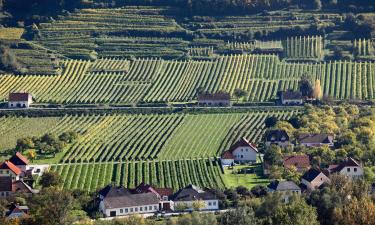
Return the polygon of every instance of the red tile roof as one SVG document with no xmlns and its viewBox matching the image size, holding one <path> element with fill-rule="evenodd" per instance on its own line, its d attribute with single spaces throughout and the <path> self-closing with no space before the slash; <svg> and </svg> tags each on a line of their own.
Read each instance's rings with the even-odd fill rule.
<svg viewBox="0 0 375 225">
<path fill-rule="evenodd" d="M 284 167 L 289 167 L 294 166 L 298 169 L 308 169 L 310 166 L 310 161 L 309 156 L 308 156 L 304 154 L 300 154 L 302 155 L 297 155 L 285 156 L 283 159 L 283 163 Z"/>
<path fill-rule="evenodd" d="M 10 93 L 9 96 L 9 101 L 27 101 L 29 100 L 29 96 L 32 96 L 28 93 Z"/>
<path fill-rule="evenodd" d="M 16 153 L 16 154 L 11 157 L 9 161 L 13 163 L 15 165 L 28 165 L 29 163 L 28 159 L 19 152 Z"/>
<path fill-rule="evenodd" d="M 258 151 L 255 145 L 251 143 L 245 138 L 244 137 L 242 138 L 233 145 L 231 146 L 229 150 L 231 153 L 236 149 L 239 147 L 251 147 L 254 151 L 258 152 Z"/>
<path fill-rule="evenodd" d="M 11 162 L 10 161 L 6 161 L 1 164 L 0 165 L 0 169 L 8 169 L 10 170 L 17 175 L 18 175 L 22 172 L 21 169 L 20 169 Z"/>
<path fill-rule="evenodd" d="M 233 154 L 229 151 L 224 151 L 221 156 L 222 159 L 234 159 L 234 158 Z"/>
</svg>

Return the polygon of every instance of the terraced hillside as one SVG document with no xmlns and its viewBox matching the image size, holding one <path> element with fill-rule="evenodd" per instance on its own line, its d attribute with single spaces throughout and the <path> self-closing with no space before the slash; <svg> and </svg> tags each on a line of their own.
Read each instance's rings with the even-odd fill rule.
<svg viewBox="0 0 375 225">
<path fill-rule="evenodd" d="M 222 172 L 219 163 L 216 159 L 197 159 L 189 160 L 175 160 L 161 161 L 157 160 L 147 161 L 138 161 L 116 162 L 81 164 L 83 163 L 52 165 L 51 170 L 57 172 L 62 175 L 63 181 L 63 188 L 71 189 L 75 189 L 79 188 L 84 190 L 93 191 L 110 183 L 120 184 L 126 187 L 133 188 L 141 182 L 150 183 L 158 187 L 170 187 L 176 190 L 190 184 L 195 184 L 204 187 L 212 187 L 223 188 L 224 184 L 221 176 Z"/>
<path fill-rule="evenodd" d="M 212 61 L 201 61 L 197 60 L 183 61 L 152 59 L 139 59 L 132 61 L 113 59 L 101 59 L 94 62 L 86 61 L 71 60 L 63 62 L 64 70 L 61 75 L 50 76 L 32 75 L 25 76 L 5 75 L 0 75 L 0 100 L 7 100 L 8 93 L 14 91 L 27 91 L 33 94 L 37 102 L 72 103 L 111 103 L 116 104 L 146 102 L 183 102 L 195 100 L 197 95 L 196 91 L 198 87 L 203 87 L 206 91 L 215 92 L 222 90 L 233 93 L 236 88 L 240 88 L 249 93 L 245 101 L 252 102 L 272 101 L 279 90 L 297 89 L 300 77 L 307 73 L 313 79 L 320 79 L 323 94 L 338 99 L 373 99 L 375 94 L 375 67 L 374 62 L 337 61 L 316 63 L 287 63 L 280 61 L 278 57 L 273 55 L 231 55 L 229 56 L 222 56 Z"/>
<path fill-rule="evenodd" d="M 68 115 L 61 117 L 32 118 L 12 117 L 1 118 L 0 134 L 4 134 L 0 138 L 1 151 L 12 148 L 16 145 L 16 140 L 22 137 L 37 136 L 47 133 L 52 133 L 58 135 L 66 131 L 77 131 L 80 135 L 78 141 L 68 146 L 58 158 L 53 160 L 66 163 L 73 162 L 105 162 L 127 160 L 171 160 L 215 157 L 220 155 L 222 151 L 226 149 L 241 137 L 245 137 L 255 143 L 259 143 L 264 132 L 264 120 L 271 116 L 287 119 L 298 112 L 287 110 L 253 111 L 242 113 L 196 114 L 148 114 L 144 115 L 138 114 L 85 115 Z M 11 125 L 21 122 L 22 126 Z M 11 138 L 6 134 L 14 134 Z"/>
</svg>

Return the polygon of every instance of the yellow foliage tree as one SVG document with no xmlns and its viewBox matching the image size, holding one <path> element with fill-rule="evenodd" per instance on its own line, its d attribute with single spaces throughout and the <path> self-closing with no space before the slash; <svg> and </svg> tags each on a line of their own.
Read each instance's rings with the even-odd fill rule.
<svg viewBox="0 0 375 225">
<path fill-rule="evenodd" d="M 318 78 L 315 82 L 313 90 L 313 97 L 316 99 L 321 99 L 322 95 L 320 80 Z"/>
</svg>

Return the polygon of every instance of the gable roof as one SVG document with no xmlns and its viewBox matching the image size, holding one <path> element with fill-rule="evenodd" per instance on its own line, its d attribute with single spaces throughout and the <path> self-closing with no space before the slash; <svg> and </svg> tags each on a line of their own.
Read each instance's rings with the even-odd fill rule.
<svg viewBox="0 0 375 225">
<path fill-rule="evenodd" d="M 294 166 L 298 169 L 302 169 L 311 167 L 310 166 L 310 160 L 309 156 L 305 154 L 300 154 L 302 155 L 294 155 L 284 156 L 283 159 L 283 163 L 284 167 L 289 167 Z"/>
<path fill-rule="evenodd" d="M 231 98 L 229 93 L 217 93 L 209 94 L 205 93 L 207 94 L 198 94 L 198 101 L 211 100 L 221 100 L 230 101 L 230 97 Z"/>
<path fill-rule="evenodd" d="M 333 144 L 333 140 L 334 138 L 332 134 L 326 134 L 323 133 L 319 134 L 300 134 L 298 138 L 298 141 L 302 144 L 312 143 L 325 144 Z"/>
<path fill-rule="evenodd" d="M 323 172 L 315 168 L 312 168 L 307 171 L 305 173 L 302 177 L 302 179 L 304 179 L 309 182 L 313 181 L 316 177 L 322 173 L 325 175 Z"/>
<path fill-rule="evenodd" d="M 18 93 L 14 92 L 16 93 L 10 93 L 9 96 L 9 101 L 28 101 L 29 99 L 29 95 L 30 97 L 32 96 L 28 93 Z"/>
<path fill-rule="evenodd" d="M 289 91 L 285 91 L 281 92 L 281 97 L 284 99 L 289 100 L 294 99 L 298 99 L 298 100 L 302 99 L 302 93 L 298 91 L 293 91 L 287 90 Z"/>
<path fill-rule="evenodd" d="M 234 158 L 233 154 L 229 151 L 224 151 L 221 156 L 221 159 L 234 159 Z"/>
<path fill-rule="evenodd" d="M 21 169 L 20 169 L 11 162 L 10 161 L 6 161 L 1 164 L 0 165 L 0 169 L 6 169 L 10 170 L 17 175 L 21 174 L 22 170 L 21 172 Z"/>
<path fill-rule="evenodd" d="M 125 195 L 130 193 L 130 191 L 122 186 L 118 187 L 116 187 L 111 184 L 108 185 L 99 191 L 99 194 L 103 196 L 104 198 L 109 197 L 117 197 Z"/>
<path fill-rule="evenodd" d="M 173 189 L 171 188 L 154 188 L 157 193 L 161 196 L 169 196 L 173 195 Z"/>
<path fill-rule="evenodd" d="M 33 194 L 34 193 L 38 193 L 38 190 L 33 189 L 28 185 L 24 182 L 20 180 L 19 180 L 12 182 L 12 192 L 25 193 L 29 193 Z"/>
<path fill-rule="evenodd" d="M 28 165 L 29 163 L 29 162 L 26 157 L 21 154 L 20 152 L 16 152 L 16 154 L 12 156 L 9 160 L 11 162 L 15 165 L 17 166 L 18 165 Z"/>
<path fill-rule="evenodd" d="M 173 193 L 173 189 L 171 188 L 157 188 L 152 186 L 148 184 L 146 184 L 142 182 L 142 183 L 137 186 L 134 190 L 137 193 L 143 193 L 152 192 L 156 194 L 161 197 L 164 196 L 171 196 Z"/>
<path fill-rule="evenodd" d="M 232 153 L 233 151 L 239 147 L 249 147 L 256 152 L 258 152 L 258 150 L 255 145 L 251 144 L 246 138 L 242 137 L 241 139 L 231 146 L 229 150 L 228 151 Z"/>
<path fill-rule="evenodd" d="M 0 176 L 0 192 L 11 192 L 12 190 L 12 180 L 10 176 Z"/>
<path fill-rule="evenodd" d="M 266 137 L 266 141 L 282 141 L 282 138 L 284 137 L 286 139 L 284 140 L 283 141 L 287 141 L 289 140 L 289 136 L 285 130 L 269 130 L 268 132 L 267 130 Z M 273 139 L 275 140 L 272 140 Z"/>
<path fill-rule="evenodd" d="M 300 190 L 300 187 L 296 185 L 293 181 L 282 181 L 274 180 L 267 186 L 268 188 L 273 190 L 276 191 L 281 191 L 296 190 Z"/>
<path fill-rule="evenodd" d="M 106 208 L 109 209 L 119 208 L 130 207 L 138 206 L 151 205 L 159 204 L 159 200 L 158 196 L 154 193 L 150 192 L 144 193 L 139 193 L 133 194 L 129 192 L 127 194 L 120 196 L 112 197 L 108 197 L 104 198 L 103 202 Z"/>
<path fill-rule="evenodd" d="M 330 173 L 339 172 L 346 167 L 361 167 L 360 163 L 353 159 L 354 158 L 349 157 L 348 158 L 344 160 L 344 161 L 337 165 L 329 165 L 328 170 Z"/>
<path fill-rule="evenodd" d="M 194 185 L 191 184 L 185 187 L 186 188 L 181 189 L 172 196 L 172 200 L 175 201 L 186 201 L 205 200 L 213 200 L 217 199 L 215 195 L 209 191 L 205 191 Z"/>
</svg>

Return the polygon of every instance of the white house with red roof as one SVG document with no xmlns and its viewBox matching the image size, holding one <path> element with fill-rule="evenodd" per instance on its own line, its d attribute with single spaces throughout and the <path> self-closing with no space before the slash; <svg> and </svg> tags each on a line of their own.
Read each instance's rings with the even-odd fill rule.
<svg viewBox="0 0 375 225">
<path fill-rule="evenodd" d="M 11 162 L 10 161 L 6 161 L 0 164 L 0 177 L 10 177 L 12 181 L 19 180 L 22 172 L 23 171 Z"/>
<path fill-rule="evenodd" d="M 26 171 L 27 169 L 27 167 L 29 163 L 28 159 L 19 152 L 15 152 L 17 153 L 15 154 L 8 160 L 16 166 L 23 171 Z"/>
<path fill-rule="evenodd" d="M 241 138 L 241 139 L 231 146 L 229 150 L 223 152 L 221 156 L 221 160 L 222 166 L 228 166 L 233 164 L 234 163 L 256 162 L 258 153 L 258 150 L 255 145 L 251 143 L 245 138 Z"/>
<path fill-rule="evenodd" d="M 26 92 L 15 92 L 9 94 L 8 107 L 11 108 L 29 108 L 33 101 L 32 99 L 32 95 Z"/>
<path fill-rule="evenodd" d="M 341 163 L 336 165 L 330 165 L 328 168 L 328 170 L 330 174 L 335 173 L 339 173 L 343 175 L 345 175 L 352 178 L 358 178 L 363 176 L 364 174 L 363 168 L 362 168 L 361 164 L 352 158 L 350 157 L 349 157 Z"/>
</svg>

